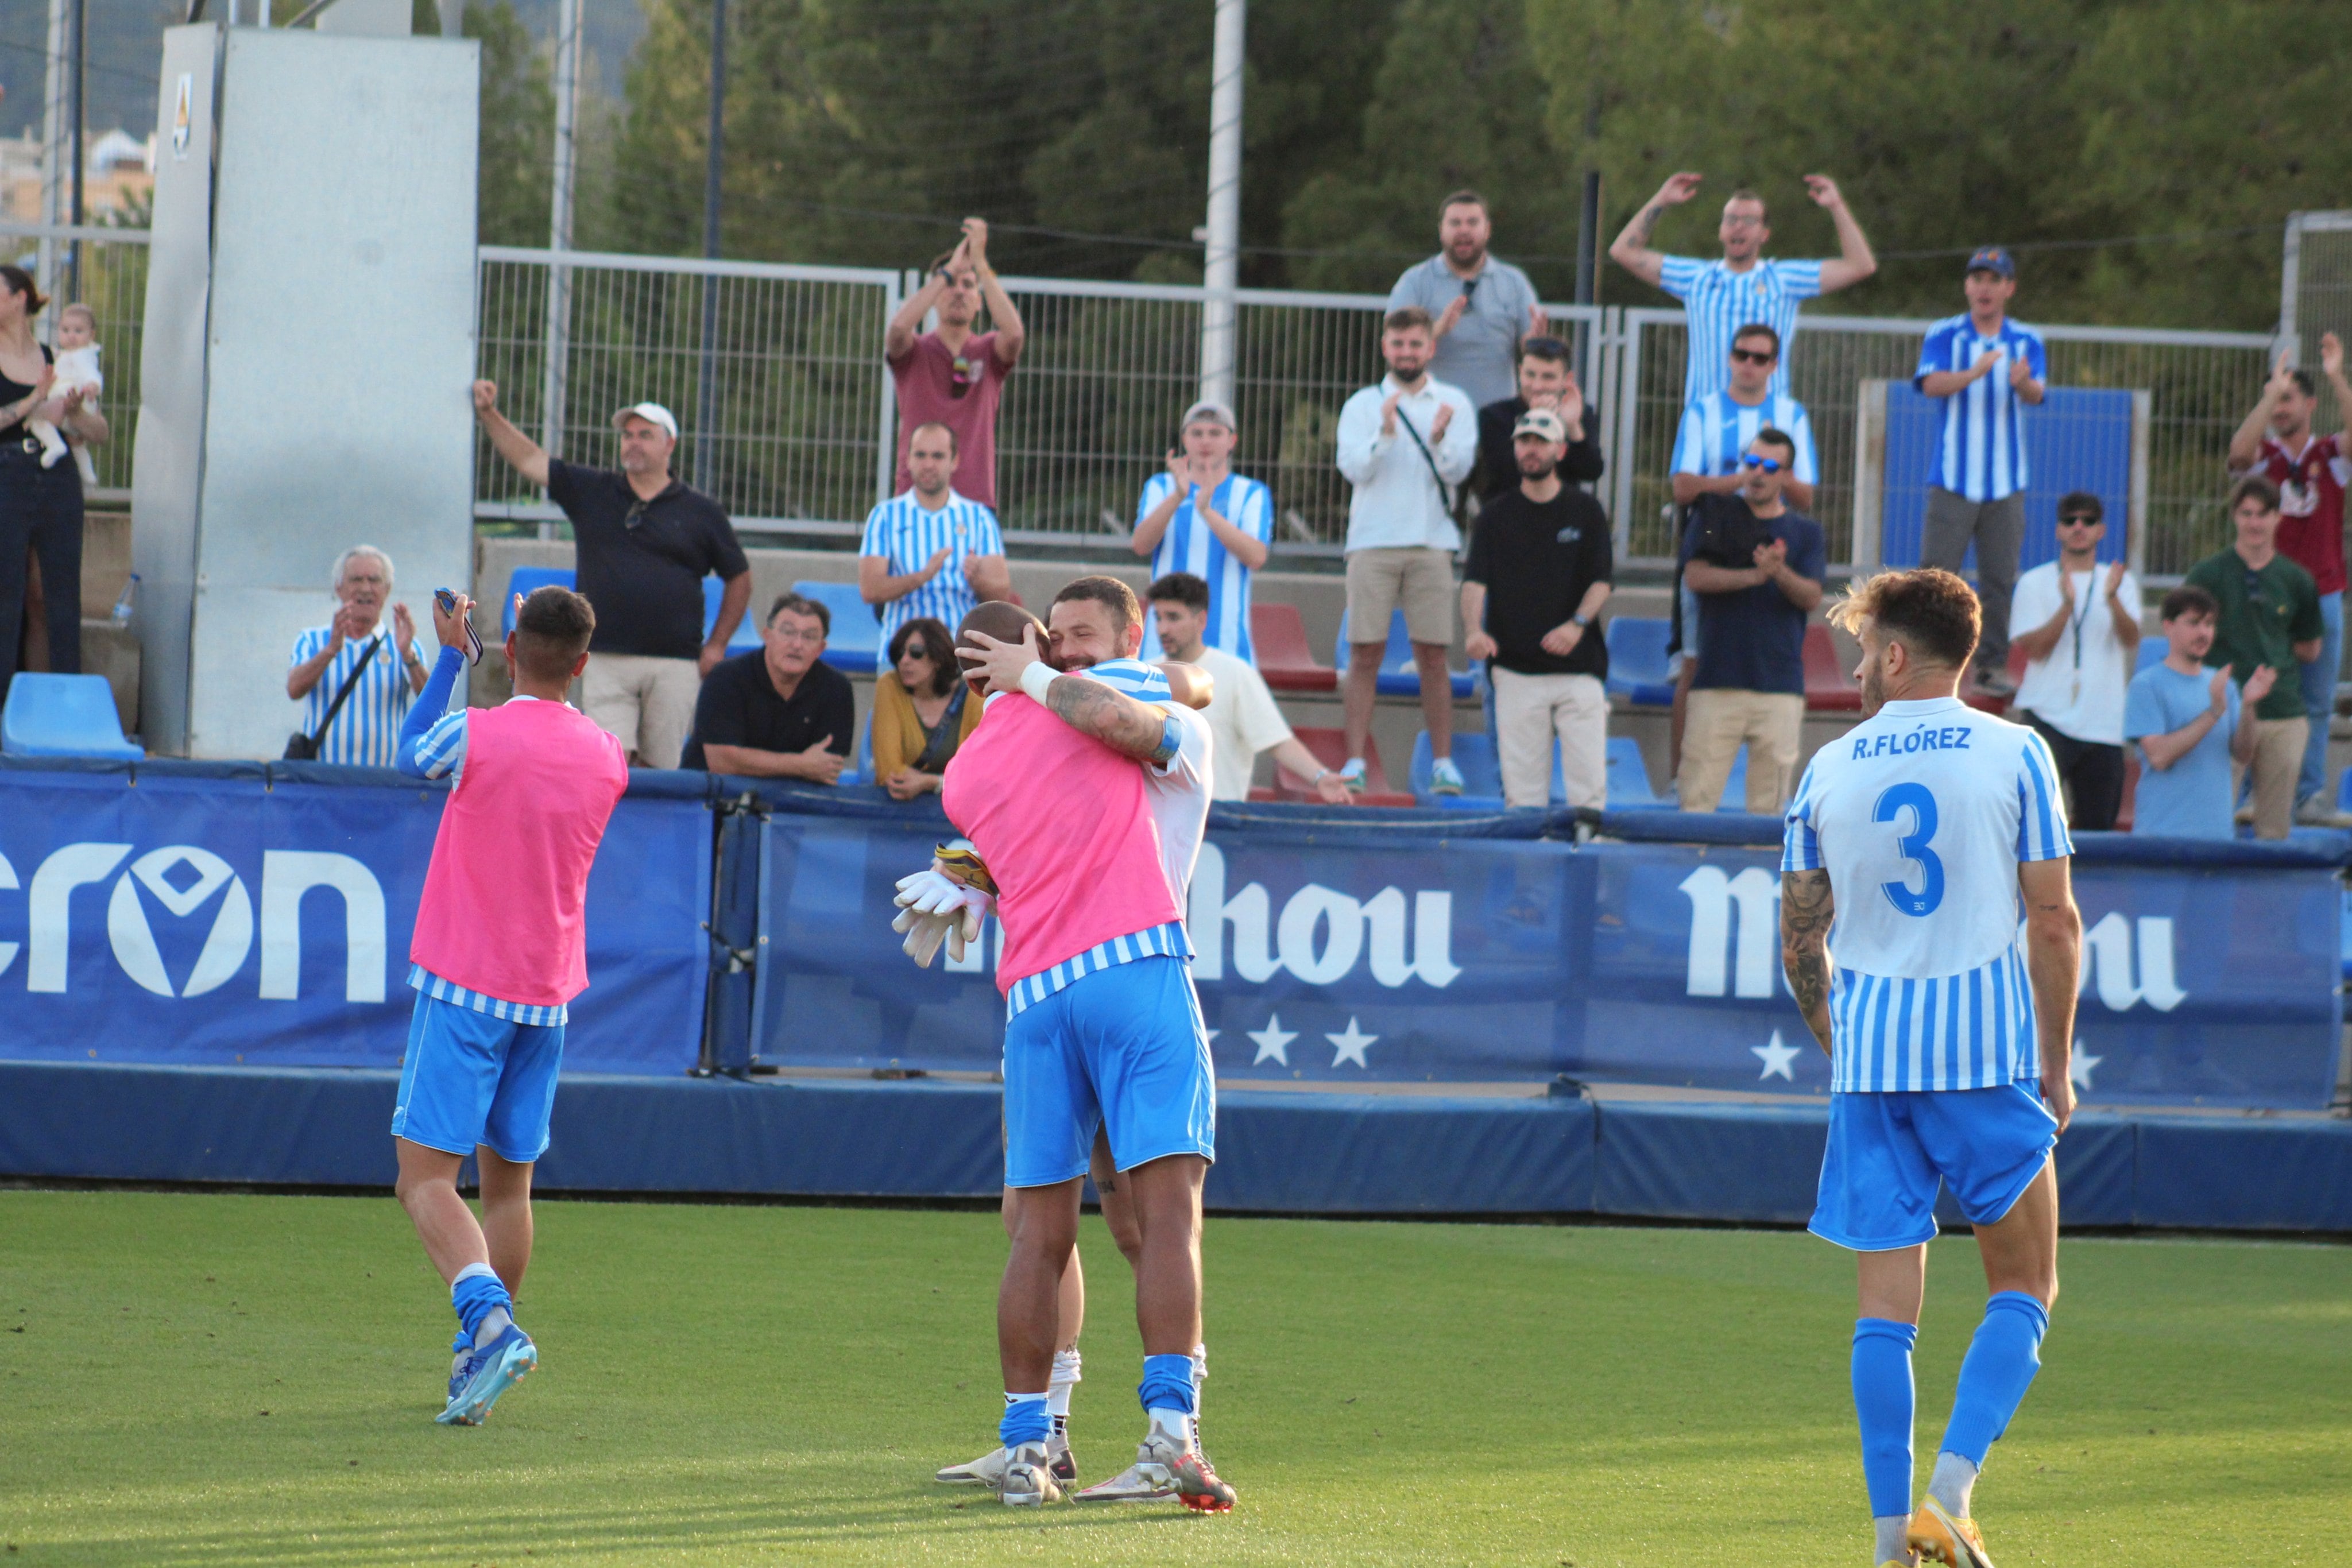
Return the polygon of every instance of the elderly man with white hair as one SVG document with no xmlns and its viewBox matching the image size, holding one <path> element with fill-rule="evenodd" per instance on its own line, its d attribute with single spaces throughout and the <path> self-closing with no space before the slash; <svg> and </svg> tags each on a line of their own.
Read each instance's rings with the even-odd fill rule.
<svg viewBox="0 0 2352 1568">
<path fill-rule="evenodd" d="M 394 565 L 383 550 L 364 543 L 347 549 L 336 559 L 330 581 L 339 607 L 330 623 L 304 631 L 296 639 L 286 685 L 288 698 L 305 703 L 299 731 L 313 742 L 316 760 L 357 766 L 393 767 L 402 724 L 428 675 L 423 648 L 407 605 L 391 602 Z M 391 603 L 391 628 L 387 637 L 383 623 L 386 605 Z"/>
</svg>

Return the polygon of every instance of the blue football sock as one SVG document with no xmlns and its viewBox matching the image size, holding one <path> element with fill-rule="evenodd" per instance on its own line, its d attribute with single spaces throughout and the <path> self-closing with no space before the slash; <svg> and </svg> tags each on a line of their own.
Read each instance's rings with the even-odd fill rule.
<svg viewBox="0 0 2352 1568">
<path fill-rule="evenodd" d="M 1008 1449 L 1016 1448 L 1024 1444 L 1045 1442 L 1051 1430 L 1051 1420 L 1047 1406 L 1047 1393 L 1022 1394 L 1007 1391 L 1005 1409 L 1000 1423 L 1000 1442 Z"/>
<path fill-rule="evenodd" d="M 1147 1412 L 1155 1409 L 1173 1410 L 1189 1416 L 1194 1410 L 1193 1360 L 1188 1353 L 1145 1356 L 1143 1376 L 1138 1390 L 1140 1402 Z"/>
<path fill-rule="evenodd" d="M 1912 1440 L 1915 1407 L 1912 1353 L 1917 1331 L 1914 1324 L 1879 1318 L 1862 1318 L 1856 1322 L 1852 1352 L 1852 1386 L 1860 1427 L 1864 1470 L 1874 1519 L 1910 1514 L 1913 1474 Z"/>
<path fill-rule="evenodd" d="M 510 1295 L 493 1270 L 488 1264 L 475 1264 L 463 1269 L 451 1286 L 451 1301 L 467 1338 L 479 1343 L 478 1331 L 492 1310 L 503 1311 L 510 1319 L 513 1303 Z"/>
<path fill-rule="evenodd" d="M 2020 1291 L 2001 1291 L 1991 1296 L 1960 1371 L 1952 1412 L 1940 1448 L 1980 1469 L 1991 1445 L 2001 1437 L 2039 1368 L 2039 1346 L 2048 1325 L 2048 1312 L 2036 1298 Z"/>
</svg>

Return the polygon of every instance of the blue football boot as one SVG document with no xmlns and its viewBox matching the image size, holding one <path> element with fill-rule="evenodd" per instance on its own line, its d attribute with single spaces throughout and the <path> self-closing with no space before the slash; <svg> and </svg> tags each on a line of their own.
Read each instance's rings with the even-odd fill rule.
<svg viewBox="0 0 2352 1568">
<path fill-rule="evenodd" d="M 479 1426 L 499 1396 L 538 1365 L 534 1343 L 520 1327 L 510 1323 L 494 1341 L 475 1350 L 462 1370 L 452 1377 L 448 1405 L 436 1419 L 441 1425 Z"/>
</svg>

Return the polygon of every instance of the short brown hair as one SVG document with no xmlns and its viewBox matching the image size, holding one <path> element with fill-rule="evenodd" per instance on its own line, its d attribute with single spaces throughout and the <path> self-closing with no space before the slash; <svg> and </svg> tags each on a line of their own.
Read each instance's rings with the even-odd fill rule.
<svg viewBox="0 0 2352 1568">
<path fill-rule="evenodd" d="M 1732 346 L 1736 348 L 1741 341 L 1762 336 L 1769 341 L 1773 354 L 1777 358 L 1781 350 L 1781 338 L 1777 329 L 1766 323 L 1751 322 L 1741 326 L 1735 330 L 1730 340 Z"/>
<path fill-rule="evenodd" d="M 1387 313 L 1383 319 L 1383 332 L 1395 332 L 1417 329 L 1433 332 L 1433 321 L 1428 311 L 1417 306 L 1406 306 Z"/>
<path fill-rule="evenodd" d="M 1445 212 L 1456 206 L 1466 205 L 1475 205 L 1491 218 L 1491 210 L 1483 195 L 1475 190 L 1462 187 L 1448 194 L 1441 203 L 1439 214 L 1442 220 Z"/>
<path fill-rule="evenodd" d="M 1829 622 L 1859 637 L 1865 622 L 1874 626 L 1885 639 L 1901 643 L 1921 659 L 1956 669 L 1965 668 L 1979 642 L 1982 616 L 1976 594 L 1959 576 L 1937 567 L 1882 572 L 1857 582 L 1826 612 Z"/>
<path fill-rule="evenodd" d="M 2195 584 L 2183 584 L 2170 591 L 2160 602 L 2159 612 L 2160 622 L 2169 622 L 2191 614 L 2218 619 L 2219 602 L 2210 591 Z"/>
<path fill-rule="evenodd" d="M 1088 601 L 1103 604 L 1112 612 L 1117 622 L 1115 632 L 1121 635 L 1130 627 L 1142 624 L 1142 610 L 1135 593 L 1123 580 L 1108 576 L 1091 575 L 1074 580 L 1058 591 L 1052 602 L 1055 605 L 1066 601 Z"/>
<path fill-rule="evenodd" d="M 2276 486 L 2260 474 L 2247 474 L 2234 482 L 2228 495 L 2227 510 L 2232 515 L 2243 502 L 2250 498 L 2257 500 L 2265 512 L 2278 512 L 2281 505 L 2280 493 Z"/>
<path fill-rule="evenodd" d="M 824 632 L 829 637 L 830 624 L 829 608 L 822 601 L 805 597 L 796 592 L 787 592 L 777 597 L 772 603 L 762 624 L 763 628 L 772 625 L 779 613 L 788 611 L 817 619 Z"/>
<path fill-rule="evenodd" d="M 567 680 L 582 655 L 587 653 L 596 620 L 592 604 L 582 593 L 551 583 L 534 590 L 522 602 L 516 614 L 513 635 L 516 664 L 530 679 L 549 683 Z"/>
<path fill-rule="evenodd" d="M 1791 465 L 1796 453 L 1796 446 L 1792 436 L 1776 427 L 1767 425 L 1759 430 L 1749 444 L 1754 445 L 1760 444 L 1777 447 L 1788 455 L 1791 464 L 1784 464 L 1784 467 Z"/>
<path fill-rule="evenodd" d="M 1164 575 L 1151 583 L 1147 590 L 1146 598 L 1151 603 L 1166 601 L 1181 604 L 1190 609 L 1205 613 L 1210 604 L 1210 589 L 1205 580 L 1194 573 L 1178 571 Z"/>
<path fill-rule="evenodd" d="M 1736 202 L 1753 202 L 1766 209 L 1769 215 L 1769 205 L 1759 193 L 1749 187 L 1742 185 L 1730 192 L 1724 202 L 1726 207 Z"/>
<path fill-rule="evenodd" d="M 914 426 L 908 433 L 908 446 L 910 452 L 913 439 L 926 430 L 939 430 L 947 435 L 950 441 L 951 455 L 960 455 L 960 443 L 953 429 L 941 421 L 928 421 Z"/>
</svg>

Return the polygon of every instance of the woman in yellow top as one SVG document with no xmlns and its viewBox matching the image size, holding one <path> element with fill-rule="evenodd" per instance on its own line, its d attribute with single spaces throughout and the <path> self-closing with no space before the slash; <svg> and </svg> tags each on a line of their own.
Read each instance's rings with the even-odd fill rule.
<svg viewBox="0 0 2352 1568">
<path fill-rule="evenodd" d="M 876 778 L 895 800 L 907 800 L 939 789 L 945 766 L 981 718 L 982 706 L 959 676 L 950 632 L 936 618 L 919 618 L 902 623 L 887 648 L 891 666 L 877 679 L 872 719 L 872 745 Z"/>
</svg>

